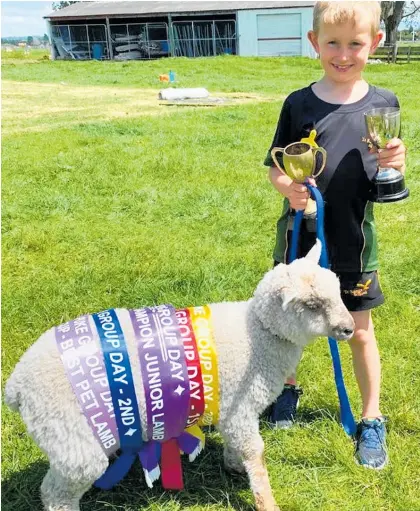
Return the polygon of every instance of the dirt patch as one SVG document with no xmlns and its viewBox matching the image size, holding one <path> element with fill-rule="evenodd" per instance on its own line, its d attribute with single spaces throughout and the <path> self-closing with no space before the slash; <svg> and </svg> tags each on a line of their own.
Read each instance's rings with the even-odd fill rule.
<svg viewBox="0 0 420 511">
<path fill-rule="evenodd" d="M 126 88 L 107 86 L 80 86 L 70 85 L 63 82 L 58 84 L 31 82 L 4 81 L 2 85 L 3 127 L 4 134 L 26 131 L 42 131 L 81 123 L 103 121 L 114 119 L 150 115 L 171 115 L 175 108 L 168 108 L 163 101 L 158 99 L 158 89 Z M 192 108 L 212 106 L 219 107 L 248 103 L 277 100 L 279 99 L 256 94 L 211 92 L 211 97 L 226 100 L 200 105 L 183 105 L 184 108 Z"/>
</svg>

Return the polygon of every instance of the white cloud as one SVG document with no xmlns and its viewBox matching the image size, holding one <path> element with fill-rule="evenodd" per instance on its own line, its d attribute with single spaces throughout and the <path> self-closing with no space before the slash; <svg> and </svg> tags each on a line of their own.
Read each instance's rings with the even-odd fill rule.
<svg viewBox="0 0 420 511">
<path fill-rule="evenodd" d="M 1 1 L 1 37 L 26 37 L 30 35 L 42 35 L 47 32 L 47 26 L 43 16 L 47 15 L 52 12 L 52 1 L 36 1 L 32 2 L 31 1 Z"/>
</svg>

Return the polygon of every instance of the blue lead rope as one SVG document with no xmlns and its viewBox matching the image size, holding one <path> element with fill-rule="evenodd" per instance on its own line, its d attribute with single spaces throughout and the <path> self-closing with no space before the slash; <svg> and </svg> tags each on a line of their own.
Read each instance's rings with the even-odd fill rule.
<svg viewBox="0 0 420 511">
<path fill-rule="evenodd" d="M 351 409 L 344 382 L 337 341 L 329 336 L 328 340 L 333 364 L 334 375 L 340 406 L 340 412 L 341 422 L 345 431 L 348 435 L 353 436 L 356 432 L 357 427 Z M 320 262 L 321 267 L 325 268 L 329 268 L 328 258 L 324 233 L 324 204 L 322 196 L 319 190 L 315 187 L 307 183 L 305 183 L 310 192 L 311 196 L 315 201 L 317 206 L 317 215 L 316 230 L 317 238 L 322 242 L 322 248 Z M 292 234 L 289 263 L 295 260 L 297 256 L 298 243 L 300 228 L 303 217 L 304 211 L 301 210 L 296 212 Z"/>
</svg>

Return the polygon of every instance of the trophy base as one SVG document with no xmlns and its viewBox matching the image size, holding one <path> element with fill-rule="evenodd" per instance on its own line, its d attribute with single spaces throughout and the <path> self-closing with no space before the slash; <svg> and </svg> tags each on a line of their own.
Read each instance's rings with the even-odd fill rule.
<svg viewBox="0 0 420 511">
<path fill-rule="evenodd" d="M 372 183 L 371 196 L 371 202 L 384 203 L 401 201 L 409 196 L 409 191 L 405 186 L 404 176 L 400 172 L 395 169 L 384 169 L 377 173 Z"/>
</svg>

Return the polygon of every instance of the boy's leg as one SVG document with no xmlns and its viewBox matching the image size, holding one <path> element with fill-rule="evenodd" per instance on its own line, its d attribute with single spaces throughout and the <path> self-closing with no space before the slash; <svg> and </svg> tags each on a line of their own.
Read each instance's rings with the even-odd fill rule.
<svg viewBox="0 0 420 511">
<path fill-rule="evenodd" d="M 379 353 L 375 336 L 373 323 L 370 310 L 364 310 L 366 311 L 350 312 L 355 322 L 355 327 L 354 336 L 349 342 L 352 353 L 354 371 L 361 395 L 363 406 L 362 417 L 369 418 L 373 418 L 381 416 L 379 404 L 380 394 L 381 367 Z"/>
<path fill-rule="evenodd" d="M 370 310 L 384 303 L 384 297 L 379 283 L 377 271 L 366 273 L 343 273 L 339 275 L 343 301 L 355 320 L 355 332 L 353 338 L 349 342 L 352 353 L 354 372 L 359 387 L 362 400 L 362 419 L 357 427 L 355 456 L 358 463 L 366 467 L 374 469 L 381 469 L 388 463 L 388 457 L 386 447 L 386 438 L 385 420 L 381 414 L 379 402 L 380 398 L 381 368 L 380 359 Z"/>
<path fill-rule="evenodd" d="M 379 354 L 370 310 L 351 312 L 355 323 L 355 335 L 349 342 L 352 353 L 354 371 L 361 395 L 363 408 L 361 421 L 358 425 L 356 436 L 356 449 L 355 456 L 358 463 L 368 468 L 375 469 L 382 469 L 388 462 L 388 457 L 386 445 L 386 437 L 385 420 L 381 414 L 379 402 L 380 398 L 381 367 Z"/>
</svg>

